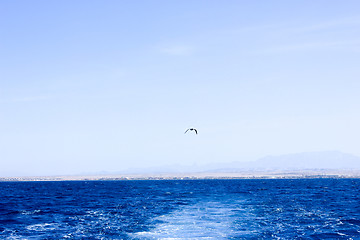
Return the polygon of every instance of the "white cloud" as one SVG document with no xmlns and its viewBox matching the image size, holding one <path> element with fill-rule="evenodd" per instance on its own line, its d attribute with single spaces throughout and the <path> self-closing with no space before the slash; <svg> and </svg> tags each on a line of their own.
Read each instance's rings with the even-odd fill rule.
<svg viewBox="0 0 360 240">
<path fill-rule="evenodd" d="M 360 25 L 360 17 L 355 16 L 357 17 L 351 17 L 347 18 L 337 19 L 321 22 L 306 26 L 297 28 L 295 28 L 291 31 L 296 32 L 308 32 L 324 30 L 332 29 L 337 28 L 342 28 L 346 26 L 351 27 L 355 27 L 359 25 Z"/>
<path fill-rule="evenodd" d="M 360 41 L 332 41 L 324 42 L 318 41 L 320 42 L 314 42 L 296 43 L 287 45 L 277 46 L 271 47 L 267 49 L 263 49 L 260 53 L 270 54 L 279 53 L 283 53 L 300 51 L 313 50 L 318 50 L 342 48 L 346 48 L 350 49 L 350 48 L 355 51 L 360 49 Z"/>
<path fill-rule="evenodd" d="M 183 45 L 174 45 L 172 46 L 160 47 L 160 51 L 163 53 L 170 55 L 177 56 L 187 56 L 192 54 L 193 52 L 193 48 L 189 46 Z"/>
</svg>

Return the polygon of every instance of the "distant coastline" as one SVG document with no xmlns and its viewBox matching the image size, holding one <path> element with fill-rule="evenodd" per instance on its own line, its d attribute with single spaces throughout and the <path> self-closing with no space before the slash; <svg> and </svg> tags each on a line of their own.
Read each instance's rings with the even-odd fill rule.
<svg viewBox="0 0 360 240">
<path fill-rule="evenodd" d="M 121 180 L 175 180 L 208 179 L 283 179 L 306 178 L 360 178 L 360 157 L 350 154 L 337 151 L 324 151 L 320 152 L 306 152 L 274 156 L 267 156 L 254 161 L 242 162 L 244 161 L 222 162 L 200 165 L 194 165 L 190 166 L 182 165 L 172 165 L 144 167 L 126 169 L 119 171 L 109 172 L 105 171 L 99 172 L 84 172 L 77 174 L 62 174 L 40 175 L 40 173 L 32 175 L 18 173 L 13 175 L 5 172 L 0 174 L 0 181 L 70 181 Z"/>
<path fill-rule="evenodd" d="M 315 170 L 299 171 L 254 171 L 232 172 L 209 172 L 187 173 L 176 173 L 132 174 L 97 175 L 79 175 L 57 176 L 37 176 L 29 177 L 31 176 L 21 177 L 0 177 L 0 182 L 10 182 L 15 181 L 19 182 L 24 181 L 93 181 L 136 180 L 190 180 L 223 179 L 294 179 L 317 178 L 360 178 L 360 170 L 339 170 L 313 169 Z"/>
</svg>

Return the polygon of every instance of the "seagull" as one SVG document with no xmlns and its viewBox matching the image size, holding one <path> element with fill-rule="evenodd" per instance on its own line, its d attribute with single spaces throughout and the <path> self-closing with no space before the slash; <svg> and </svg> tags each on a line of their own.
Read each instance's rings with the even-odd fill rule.
<svg viewBox="0 0 360 240">
<path fill-rule="evenodd" d="M 190 128 L 186 130 L 184 134 L 186 133 L 190 130 L 191 131 L 195 131 L 196 134 L 198 134 L 197 129 L 193 128 Z"/>
</svg>

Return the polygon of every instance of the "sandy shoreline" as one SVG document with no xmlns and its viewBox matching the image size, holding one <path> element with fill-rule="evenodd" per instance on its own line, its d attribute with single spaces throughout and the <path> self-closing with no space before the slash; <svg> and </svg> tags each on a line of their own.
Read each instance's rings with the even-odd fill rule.
<svg viewBox="0 0 360 240">
<path fill-rule="evenodd" d="M 57 176 L 48 176 L 4 177 L 0 177 L 0 181 L 73 181 L 120 180 L 180 180 L 213 179 L 285 179 L 308 178 L 360 178 L 360 170 L 310 170 L 308 171 L 266 171 L 262 172 L 258 171 L 230 172 L 210 172 L 188 173 L 170 173 L 136 174 L 119 174 L 97 175 L 79 175 Z"/>
</svg>

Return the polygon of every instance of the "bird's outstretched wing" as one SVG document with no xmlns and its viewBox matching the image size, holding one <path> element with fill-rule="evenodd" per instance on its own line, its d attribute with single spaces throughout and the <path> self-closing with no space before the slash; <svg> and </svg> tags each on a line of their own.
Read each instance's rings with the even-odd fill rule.
<svg viewBox="0 0 360 240">
<path fill-rule="evenodd" d="M 184 133 L 184 134 L 188 132 L 190 130 L 191 131 L 195 131 L 196 134 L 198 134 L 198 133 L 197 129 L 193 128 L 191 128 L 187 129 Z"/>
</svg>

